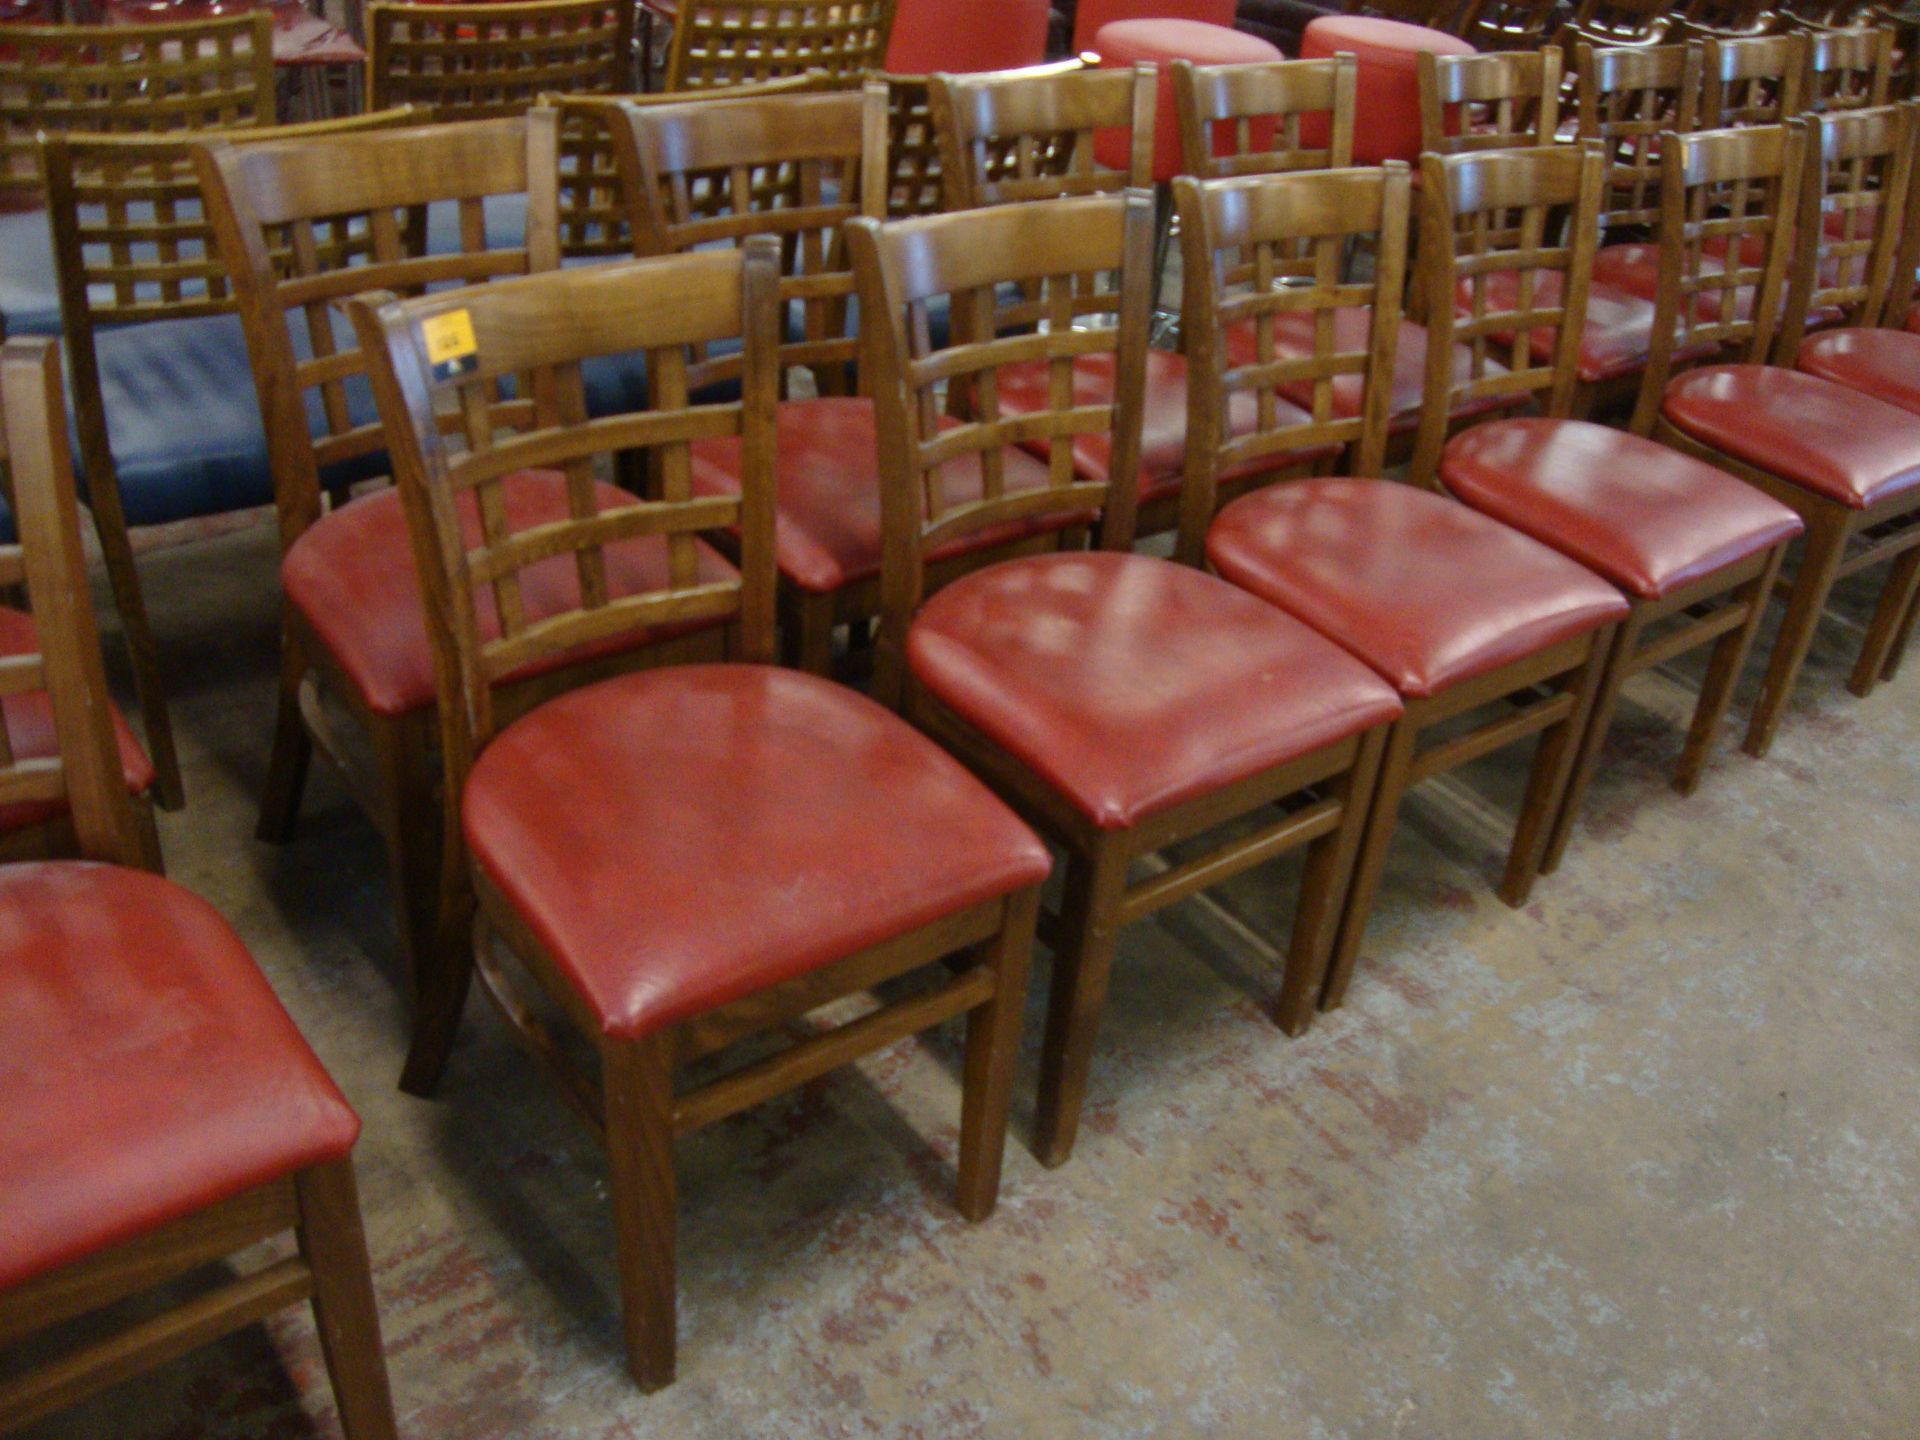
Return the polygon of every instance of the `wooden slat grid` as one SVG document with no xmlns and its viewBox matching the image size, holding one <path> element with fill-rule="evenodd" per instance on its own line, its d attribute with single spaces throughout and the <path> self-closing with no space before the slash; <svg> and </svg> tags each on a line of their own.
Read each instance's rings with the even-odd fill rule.
<svg viewBox="0 0 1920 1440">
<path fill-rule="evenodd" d="M 684 0 L 676 16 L 667 72 L 667 88 L 674 91 L 754 84 L 814 70 L 853 81 L 881 70 L 893 22 L 895 0 Z"/>
<path fill-rule="evenodd" d="M 1702 75 L 1700 49 L 1691 45 L 1601 49 L 1583 43 L 1577 51 L 1579 140 L 1599 145 L 1609 161 L 1608 183 L 1602 217 L 1603 230 L 1610 234 L 1636 228 L 1651 233 L 1659 223 L 1661 184 L 1659 136 L 1664 132 L 1689 133 L 1696 128 Z"/>
<path fill-rule="evenodd" d="M 373 5 L 368 12 L 370 105 L 378 108 L 409 103 L 424 108 L 441 120 L 496 118 L 520 115 L 544 94 L 617 94 L 631 89 L 633 0 L 540 0 L 536 3 L 479 5 Z"/>
<path fill-rule="evenodd" d="M 273 123 L 274 111 L 270 16 L 264 12 L 182 24 L 105 26 L 9 26 L 0 53 L 0 197 L 36 198 L 41 184 L 36 137 L 41 133 L 129 134 L 168 131 L 229 129 Z"/>
</svg>

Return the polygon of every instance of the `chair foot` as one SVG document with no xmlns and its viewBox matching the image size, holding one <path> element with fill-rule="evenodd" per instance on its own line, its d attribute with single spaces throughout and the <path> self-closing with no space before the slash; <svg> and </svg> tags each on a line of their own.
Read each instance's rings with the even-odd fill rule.
<svg viewBox="0 0 1920 1440">
<path fill-rule="evenodd" d="M 294 837 L 301 800 L 310 767 L 313 745 L 302 716 L 299 691 L 307 673 L 304 662 L 296 653 L 292 639 L 283 639 L 282 674 L 274 732 L 256 832 L 257 839 L 268 844 L 286 844 Z"/>
</svg>

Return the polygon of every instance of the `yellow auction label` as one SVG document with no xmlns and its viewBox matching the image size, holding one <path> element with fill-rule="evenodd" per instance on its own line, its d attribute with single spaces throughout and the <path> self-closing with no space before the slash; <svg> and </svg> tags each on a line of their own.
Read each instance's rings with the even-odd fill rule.
<svg viewBox="0 0 1920 1440">
<path fill-rule="evenodd" d="M 477 369 L 477 343 L 470 314 L 466 309 L 460 309 L 429 317 L 422 321 L 422 333 L 434 379 L 444 382 Z"/>
</svg>

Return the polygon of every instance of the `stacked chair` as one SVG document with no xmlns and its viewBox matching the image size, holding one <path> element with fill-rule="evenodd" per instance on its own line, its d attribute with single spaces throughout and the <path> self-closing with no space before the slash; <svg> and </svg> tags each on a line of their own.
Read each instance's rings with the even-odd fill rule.
<svg viewBox="0 0 1920 1440">
<path fill-rule="evenodd" d="M 995 1208 L 1033 945 L 1051 952 L 1031 1146 L 1047 1167 L 1073 1154 L 1125 926 L 1293 851 L 1302 864 L 1271 1017 L 1293 1036 L 1350 992 L 1409 790 L 1480 760 L 1525 772 L 1497 893 L 1517 907 L 1564 861 L 1628 680 L 1692 654 L 1700 677 L 1671 780 L 1683 796 L 1702 784 L 1774 596 L 1786 599 L 1746 724 L 1745 751 L 1766 755 L 1838 580 L 1871 571 L 1881 582 L 1849 684 L 1862 697 L 1896 671 L 1920 613 L 1920 121 L 1891 28 L 1785 20 L 1746 5 L 1581 4 L 1549 45 L 1549 5 L 1468 4 L 1451 18 L 1491 53 L 1420 58 L 1421 163 L 1357 167 L 1354 58 L 1172 69 L 1181 174 L 1156 198 L 1157 73 L 1079 62 L 973 75 L 883 76 L 891 0 L 683 0 L 659 95 L 632 94 L 633 8 L 595 0 L 371 7 L 372 103 L 405 107 L 326 127 L 264 129 L 256 52 L 196 134 L 50 137 L 30 153 L 57 240 L 77 436 L 155 763 L 107 703 L 81 566 L 55 347 L 10 345 L 1 366 L 23 557 L 0 549 L 0 586 L 26 581 L 33 611 L 0 611 L 0 861 L 0 1035 L 40 1065 L 72 1068 L 162 985 L 204 1006 L 194 1063 L 122 1062 L 87 1145 L 60 1154 L 29 1095 L 20 1156 L 0 1153 L 0 1341 L 289 1229 L 299 1253 L 46 1376 L 0 1386 L 0 1428 L 303 1297 L 314 1300 L 349 1440 L 393 1433 L 349 1157 L 359 1124 L 219 917 L 163 880 L 148 799 L 179 794 L 126 528 L 155 518 L 109 412 L 112 326 L 220 319 L 245 333 L 281 549 L 281 671 L 259 835 L 288 836 L 316 747 L 386 840 L 412 1024 L 402 1086 L 427 1095 L 448 1071 L 473 982 L 606 1151 L 628 1368 L 646 1390 L 676 1374 L 675 1141 L 897 1041 L 964 1016 L 955 1197 L 970 1221 Z M 1177 220 L 1183 279 L 1177 345 L 1153 343 L 1161 266 Z M 98 1146 L 123 1143 L 152 1173 L 108 1186 Z M 58 1025 L 12 1036 L 28 988 Z M 193 513 L 266 501 L 237 482 Z M 78 908 L 115 921 L 80 955 Z M 226 22 L 228 68 L 260 27 Z"/>
</svg>

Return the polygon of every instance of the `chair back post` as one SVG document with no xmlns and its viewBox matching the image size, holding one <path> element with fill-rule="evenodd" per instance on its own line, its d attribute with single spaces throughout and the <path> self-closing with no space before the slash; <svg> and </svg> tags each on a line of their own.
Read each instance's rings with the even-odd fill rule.
<svg viewBox="0 0 1920 1440">
<path fill-rule="evenodd" d="M 1920 178 L 1913 175 L 1910 162 L 1907 199 L 1898 222 L 1897 241 L 1886 293 L 1876 311 L 1876 324 L 1896 329 L 1905 328 L 1916 297 L 1916 272 L 1920 270 Z M 1909 120 L 1913 143 L 1920 143 L 1920 101 L 1909 101 Z"/>
<path fill-rule="evenodd" d="M 1786 305 L 1772 359 L 1777 366 L 1792 367 L 1814 309 L 1839 309 L 1847 325 L 1876 326 L 1889 293 L 1912 170 L 1914 101 L 1897 106 L 1843 110 L 1807 116 L 1807 146 L 1786 289 Z"/>
<path fill-rule="evenodd" d="M 1203 178 L 1345 168 L 1351 165 L 1357 100 L 1357 59 L 1345 53 L 1328 58 L 1201 67 L 1181 58 L 1172 61 L 1172 88 L 1178 116 L 1183 173 Z M 1310 149 L 1302 144 L 1302 116 L 1324 116 L 1325 143 Z"/>
<path fill-rule="evenodd" d="M 416 293 L 429 287 L 558 268 L 557 116 L 538 106 L 519 118 L 470 121 L 357 136 L 350 144 L 305 138 L 243 146 L 220 142 L 200 147 L 196 157 L 206 207 L 238 301 L 268 443 L 282 546 L 289 547 L 321 515 L 328 471 L 381 454 L 385 443 L 378 421 L 354 421 L 348 385 L 369 362 L 362 350 L 341 347 L 336 307 L 366 289 Z M 487 198 L 522 193 L 528 198 L 522 245 L 489 252 L 483 210 Z M 426 208 L 440 201 L 460 208 L 460 251 L 430 256 L 425 245 Z M 326 429 L 316 436 L 308 410 L 308 391 L 317 392 Z M 312 357 L 302 361 L 293 342 L 297 323 Z"/>
<path fill-rule="evenodd" d="M 880 455 L 882 528 L 881 620 L 873 694 L 896 707 L 905 695 L 907 630 L 926 593 L 926 551 L 937 545 L 1004 524 L 1100 514 L 1103 547 L 1130 550 L 1135 524 L 1152 282 L 1153 198 L 1145 189 L 1130 189 L 1122 194 L 1075 196 L 1047 202 L 1008 204 L 882 224 L 864 216 L 848 226 L 865 325 L 870 329 Z M 1047 406 L 1010 418 L 999 413 L 997 372 L 1002 366 L 1041 362 L 1049 368 Z M 1113 355 L 1115 391 L 1104 403 L 1076 404 L 1071 371 L 1077 358 Z M 1048 445 L 1048 479 L 1042 488 L 1006 489 L 1006 452 L 1036 442 Z M 999 288 L 1008 284 L 1039 296 L 1036 327 L 1013 334 L 995 333 Z M 1073 468 L 1073 441 L 1088 434 L 1110 437 L 1109 479 L 1083 480 Z M 950 503 L 940 476 L 949 463 L 977 456 L 981 475 L 980 498 Z M 938 385 L 969 388 L 977 399 L 965 423 L 942 428 Z M 1087 276 L 1114 272 L 1114 287 L 1098 301 L 1112 320 L 1100 326 L 1075 326 L 1088 311 Z M 947 297 L 953 321 L 947 345 L 934 348 L 928 302 Z"/>
<path fill-rule="evenodd" d="M 779 241 L 756 236 L 739 248 L 548 272 L 404 300 L 377 291 L 347 303 L 369 367 L 409 528 L 433 640 L 450 819 L 473 761 L 498 730 L 501 685 L 528 666 L 587 652 L 628 636 L 689 623 L 726 623 L 731 655 L 746 663 L 771 663 L 774 656 L 773 429 L 778 383 Z M 652 393 L 648 410 L 588 421 L 579 367 L 587 360 L 637 350 L 646 352 Z M 501 493 L 502 480 L 533 465 L 564 473 L 566 516 L 515 529 Z M 594 474 L 595 463 L 636 448 L 660 452 L 660 495 L 601 509 Z M 700 403 L 689 396 L 687 352 L 730 338 L 744 346 L 739 400 Z M 691 444 L 728 435 L 742 439 L 742 488 L 737 496 L 695 497 L 691 489 Z M 665 576 L 647 588 L 611 594 L 609 548 L 644 536 L 666 538 Z M 577 602 L 529 620 L 520 583 L 524 569 L 554 560 L 571 563 Z M 427 333 L 450 321 L 471 343 L 467 370 L 435 368 Z M 698 540 L 731 531 L 738 534 L 740 565 L 720 579 L 702 571 Z M 507 376 L 533 376 L 532 414 L 492 405 L 490 391 Z M 462 522 L 469 505 L 479 533 Z"/>
<path fill-rule="evenodd" d="M 1801 114 L 1808 69 L 1808 37 L 1799 31 L 1780 34 L 1706 40 L 1703 57 L 1704 78 L 1699 128 L 1711 130 L 1738 126 L 1780 124 Z"/>
<path fill-rule="evenodd" d="M 63 395 L 58 342 L 48 336 L 9 340 L 0 351 L 0 378 L 17 544 L 0 546 L 0 586 L 25 584 L 40 649 L 37 656 L 17 656 L 0 663 L 0 696 L 20 697 L 44 690 L 51 708 L 58 759 L 50 761 L 16 761 L 0 716 L 0 804 L 65 798 L 81 854 L 89 859 L 132 866 L 143 866 L 143 847 L 123 774 L 81 538 Z"/>
<path fill-rule="evenodd" d="M 930 78 L 930 108 L 939 140 L 946 210 L 953 211 L 1017 201 L 1095 194 L 1152 186 L 1157 86 L 1155 66 L 1142 63 L 1130 69 L 1087 69 L 1061 74 L 1002 72 L 972 75 L 933 74 Z M 1103 130 L 1128 134 L 1126 170 L 1105 167 L 1096 156 L 1096 135 Z"/>
<path fill-rule="evenodd" d="M 1218 504 L 1220 476 L 1244 464 L 1332 444 L 1346 448 L 1351 474 L 1377 477 L 1383 472 L 1407 254 L 1411 177 L 1406 164 L 1394 160 L 1384 166 L 1203 181 L 1184 175 L 1174 181 L 1184 260 L 1183 336 L 1188 357 L 1188 437 L 1176 558 L 1197 566 Z M 1313 330 L 1311 353 L 1285 359 L 1279 353 L 1275 321 L 1305 315 Z M 1334 322 L 1338 310 L 1368 306 L 1367 340 L 1359 351 L 1343 351 L 1335 341 Z M 1353 239 L 1371 240 L 1376 256 L 1372 280 L 1349 284 L 1342 275 L 1342 256 Z M 1356 373 L 1364 385 L 1358 414 L 1339 420 L 1333 415 L 1333 384 Z M 1276 399 L 1279 386 L 1311 384 L 1307 420 L 1290 422 Z M 1236 364 L 1227 339 L 1235 331 L 1252 334 L 1252 357 Z M 1252 428 L 1228 425 L 1236 403 L 1253 410 Z"/>
<path fill-rule="evenodd" d="M 1658 224 L 1660 199 L 1659 137 L 1663 132 L 1689 133 L 1696 129 L 1705 55 L 1699 43 L 1644 47 L 1601 48 L 1582 43 L 1576 50 L 1578 140 L 1601 147 L 1609 162 L 1609 180 L 1601 219 L 1603 234 L 1628 227 L 1653 231 Z"/>
<path fill-rule="evenodd" d="M 1557 46 L 1534 50 L 1446 57 L 1422 50 L 1416 57 L 1423 152 L 1450 154 L 1552 144 L 1556 135 L 1563 54 Z M 1475 129 L 1471 109 L 1490 107 L 1490 129 Z M 1460 113 L 1458 133 L 1449 133 L 1448 111 Z"/>
<path fill-rule="evenodd" d="M 1465 402 L 1501 396 L 1545 396 L 1545 413 L 1562 418 L 1572 410 L 1607 168 L 1598 147 L 1564 145 L 1450 156 L 1422 155 L 1420 269 L 1425 291 L 1427 348 L 1422 405 L 1409 478 L 1430 488 L 1438 485 L 1438 461 L 1449 432 L 1450 417 Z M 1514 276 L 1515 300 L 1509 309 L 1496 304 L 1488 282 L 1500 273 Z M 1543 365 L 1533 358 L 1533 335 L 1542 329 L 1552 333 L 1551 360 Z M 1541 302 L 1541 277 L 1553 271 L 1561 275 L 1557 305 Z M 1456 377 L 1456 346 L 1464 346 L 1470 356 L 1465 377 Z M 1488 366 L 1497 342 L 1504 371 Z"/>
<path fill-rule="evenodd" d="M 685 0 L 678 8 L 666 67 L 665 90 L 673 92 L 763 83 L 812 70 L 824 72 L 850 85 L 883 71 L 897 0 Z"/>
<path fill-rule="evenodd" d="M 1765 364 L 1779 319 L 1805 167 L 1806 127 L 1798 118 L 1783 125 L 1741 127 L 1662 137 L 1661 261 L 1650 355 L 1630 427 L 1635 434 L 1651 434 L 1679 349 L 1702 344 L 1744 348 L 1745 363 Z M 1761 241 L 1760 265 L 1749 264 L 1749 239 Z M 1726 247 L 1717 264 L 1706 247 L 1709 241 Z"/>
</svg>

